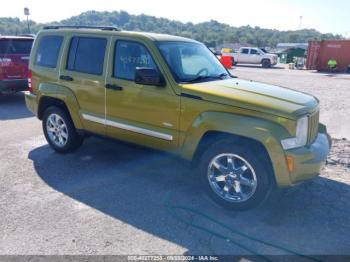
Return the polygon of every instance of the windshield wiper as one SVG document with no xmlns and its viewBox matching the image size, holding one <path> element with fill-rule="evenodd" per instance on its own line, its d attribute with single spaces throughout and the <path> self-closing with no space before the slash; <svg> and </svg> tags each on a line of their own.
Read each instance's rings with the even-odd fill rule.
<svg viewBox="0 0 350 262">
<path fill-rule="evenodd" d="M 222 73 L 218 75 L 199 76 L 198 76 L 194 78 L 187 81 L 187 82 L 191 82 L 190 83 L 199 81 L 207 79 L 221 79 L 226 76 L 228 76 L 228 74 L 226 73 Z"/>
<path fill-rule="evenodd" d="M 214 77 L 218 78 L 221 78 L 226 76 L 230 76 L 229 75 L 228 73 L 222 73 L 220 74 Z"/>
<path fill-rule="evenodd" d="M 213 78 L 210 76 L 198 76 L 194 78 L 187 81 L 188 82 L 196 82 L 201 80 Z"/>
</svg>

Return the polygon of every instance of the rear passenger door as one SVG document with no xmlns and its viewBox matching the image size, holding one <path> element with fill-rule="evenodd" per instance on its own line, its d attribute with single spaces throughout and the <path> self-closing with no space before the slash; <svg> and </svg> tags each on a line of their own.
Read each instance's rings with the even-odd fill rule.
<svg viewBox="0 0 350 262">
<path fill-rule="evenodd" d="M 249 48 L 243 48 L 241 49 L 240 50 L 240 51 L 238 63 L 250 63 L 250 61 Z"/>
<path fill-rule="evenodd" d="M 109 72 L 106 83 L 115 88 L 106 88 L 106 101 L 107 111 L 106 115 L 107 127 L 107 134 L 112 137 L 151 147 L 169 151 L 173 151 L 177 150 L 178 140 L 180 105 L 180 98 L 174 92 L 169 83 L 161 87 L 158 86 L 135 84 L 135 75 L 136 67 L 145 67 L 155 69 L 163 74 L 159 57 L 153 45 L 133 40 L 115 38 L 112 42 L 110 54 Z"/>
<path fill-rule="evenodd" d="M 75 34 L 70 36 L 67 45 L 60 70 L 59 78 L 60 84 L 70 88 L 74 93 L 78 101 L 80 108 L 80 113 L 83 123 L 84 129 L 94 133 L 105 135 L 105 82 L 106 60 L 105 58 L 107 54 L 110 38 L 109 36 L 99 35 Z"/>
</svg>

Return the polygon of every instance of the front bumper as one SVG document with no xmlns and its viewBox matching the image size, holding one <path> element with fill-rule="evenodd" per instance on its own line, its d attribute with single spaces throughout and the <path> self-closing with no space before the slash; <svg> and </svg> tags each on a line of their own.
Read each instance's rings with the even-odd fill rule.
<svg viewBox="0 0 350 262">
<path fill-rule="evenodd" d="M 31 93 L 28 91 L 26 91 L 25 94 L 25 102 L 27 107 L 33 114 L 37 116 L 37 106 L 38 104 L 37 97 L 36 95 Z"/>
<path fill-rule="evenodd" d="M 9 80 L 1 80 L 0 83 L 0 93 L 5 94 L 9 94 L 21 91 L 24 91 L 28 89 L 28 80 L 26 79 L 11 79 Z"/>
<path fill-rule="evenodd" d="M 319 132 L 314 142 L 310 146 L 293 149 L 285 151 L 286 157 L 292 157 L 294 161 L 294 168 L 290 173 L 290 177 L 292 184 L 297 184 L 303 181 L 308 180 L 320 174 L 320 171 L 325 164 L 328 155 L 330 151 L 331 145 L 331 138 L 327 133 L 324 125 L 320 124 Z"/>
</svg>

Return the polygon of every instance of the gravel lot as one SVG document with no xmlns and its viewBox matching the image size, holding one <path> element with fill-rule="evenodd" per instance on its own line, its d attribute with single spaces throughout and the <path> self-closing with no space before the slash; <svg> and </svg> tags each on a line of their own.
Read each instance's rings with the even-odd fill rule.
<svg viewBox="0 0 350 262">
<path fill-rule="evenodd" d="M 187 254 L 302 254 L 310 256 L 324 254 L 350 254 L 350 145 L 349 138 L 350 80 L 349 76 L 332 76 L 303 71 L 291 71 L 279 68 L 265 69 L 250 67 L 237 67 L 232 72 L 243 78 L 263 81 L 298 89 L 316 95 L 321 101 L 321 120 L 328 125 L 334 144 L 329 160 L 320 177 L 281 194 L 278 200 L 251 211 L 237 213 L 224 211 L 200 193 L 195 178 L 188 175 L 192 171 L 182 162 L 170 156 L 120 143 L 91 138 L 75 153 L 66 155 L 55 154 L 48 146 L 41 131 L 41 123 L 26 110 L 22 94 L 0 98 L 0 238 L 0 254 Z"/>
</svg>

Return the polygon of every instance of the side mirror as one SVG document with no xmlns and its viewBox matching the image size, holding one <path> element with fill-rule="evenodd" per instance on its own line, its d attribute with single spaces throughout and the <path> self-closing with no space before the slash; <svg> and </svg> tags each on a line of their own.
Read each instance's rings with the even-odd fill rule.
<svg viewBox="0 0 350 262">
<path fill-rule="evenodd" d="M 163 77 L 156 69 L 144 67 L 136 67 L 135 78 L 135 83 L 145 85 L 161 86 L 165 86 L 165 81 Z"/>
</svg>

